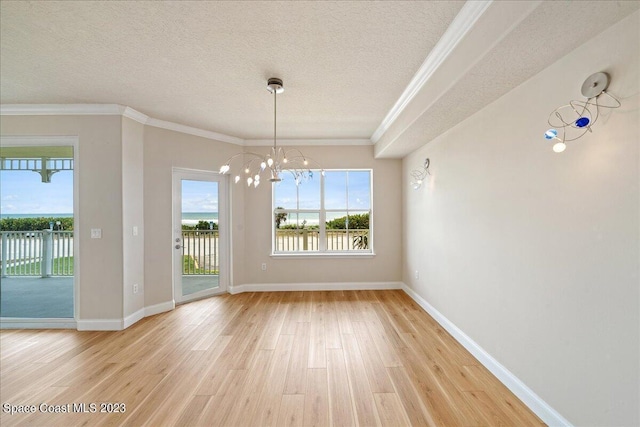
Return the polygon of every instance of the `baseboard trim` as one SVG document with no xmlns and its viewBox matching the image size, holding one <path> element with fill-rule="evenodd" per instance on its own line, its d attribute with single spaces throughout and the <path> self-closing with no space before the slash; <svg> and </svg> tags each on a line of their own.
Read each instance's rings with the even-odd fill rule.
<svg viewBox="0 0 640 427">
<path fill-rule="evenodd" d="M 175 301 L 170 301 L 149 306 L 140 309 L 123 319 L 97 319 L 79 320 L 77 323 L 77 330 L 82 331 L 116 331 L 125 329 L 131 326 L 145 317 L 151 316 L 157 314 L 172 310 L 175 308 Z"/>
<path fill-rule="evenodd" d="M 541 419 L 550 426 L 563 426 L 572 427 L 571 423 L 563 417 L 512 373 L 468 336 L 459 328 L 412 289 L 403 283 L 401 287 L 406 294 L 408 295 L 430 315 L 495 376 Z"/>
<path fill-rule="evenodd" d="M 228 293 L 235 294 L 246 292 L 263 292 L 286 291 L 329 291 L 352 290 L 379 290 L 402 289 L 403 283 L 399 282 L 328 282 L 324 283 L 274 283 L 252 284 L 245 284 L 228 287 Z"/>
<path fill-rule="evenodd" d="M 174 299 L 170 301 L 167 301 L 162 303 L 156 304 L 149 306 L 144 307 L 144 317 L 147 317 L 165 312 L 175 309 L 176 304 Z"/>
<path fill-rule="evenodd" d="M 124 319 L 85 319 L 77 321 L 77 331 L 118 331 L 123 329 Z"/>
<path fill-rule="evenodd" d="M 125 329 L 134 324 L 140 320 L 145 317 L 145 308 L 143 307 L 130 315 L 125 317 L 123 323 L 123 328 Z"/>
<path fill-rule="evenodd" d="M 39 319 L 31 318 L 27 319 L 23 318 L 2 318 L 0 321 L 0 329 L 77 329 L 77 322 L 72 319 L 46 318 Z"/>
</svg>

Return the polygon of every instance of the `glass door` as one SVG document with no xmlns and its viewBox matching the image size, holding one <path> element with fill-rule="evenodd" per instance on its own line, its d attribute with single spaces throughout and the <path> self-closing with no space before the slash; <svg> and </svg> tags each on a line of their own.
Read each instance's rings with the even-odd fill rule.
<svg viewBox="0 0 640 427">
<path fill-rule="evenodd" d="M 226 209 L 226 177 L 213 172 L 174 169 L 173 176 L 173 231 L 174 299 L 178 303 L 197 299 L 227 291 L 227 235 L 228 231 Z"/>
<path fill-rule="evenodd" d="M 74 147 L 70 145 L 61 146 L 27 144 L 0 147 L 0 192 L 3 196 L 0 211 L 1 262 L 0 299 L 0 317 L 6 319 L 32 319 L 45 320 L 45 324 L 54 323 L 59 319 L 74 319 Z"/>
</svg>

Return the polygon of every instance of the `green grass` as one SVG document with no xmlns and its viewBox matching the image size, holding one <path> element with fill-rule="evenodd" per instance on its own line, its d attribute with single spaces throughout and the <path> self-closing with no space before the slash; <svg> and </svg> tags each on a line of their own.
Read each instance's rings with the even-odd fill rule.
<svg viewBox="0 0 640 427">
<path fill-rule="evenodd" d="M 7 275 L 32 275 L 37 276 L 41 275 L 41 261 L 31 262 L 20 265 L 8 266 L 7 269 Z M 52 271 L 55 275 L 63 275 L 61 274 L 72 276 L 74 273 L 74 262 L 73 257 L 61 257 L 53 260 Z M 68 271 L 64 269 L 68 267 Z"/>
<path fill-rule="evenodd" d="M 189 255 L 183 255 L 183 274 L 187 275 L 208 274 L 219 274 L 219 270 L 200 268 L 197 263 L 193 256 Z"/>
</svg>

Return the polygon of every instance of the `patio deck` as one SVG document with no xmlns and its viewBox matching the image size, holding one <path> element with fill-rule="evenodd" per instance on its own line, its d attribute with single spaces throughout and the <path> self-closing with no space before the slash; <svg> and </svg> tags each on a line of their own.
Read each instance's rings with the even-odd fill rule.
<svg viewBox="0 0 640 427">
<path fill-rule="evenodd" d="M 73 301 L 73 277 L 50 277 L 46 278 L 34 277 L 6 277 L 1 279 L 0 290 L 0 317 L 31 318 L 74 318 Z"/>
<path fill-rule="evenodd" d="M 73 277 L 19 277 L 5 277 L 0 280 L 0 317 L 15 318 L 74 318 L 73 297 Z M 184 295 L 188 295 L 211 286 L 212 281 L 217 285 L 219 276 L 183 276 L 183 289 Z"/>
</svg>

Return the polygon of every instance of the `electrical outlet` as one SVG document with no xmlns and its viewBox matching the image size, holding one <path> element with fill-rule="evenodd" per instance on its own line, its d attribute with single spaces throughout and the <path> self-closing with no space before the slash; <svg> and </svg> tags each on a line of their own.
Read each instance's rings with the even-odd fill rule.
<svg viewBox="0 0 640 427">
<path fill-rule="evenodd" d="M 133 236 L 138 236 L 138 226 L 133 226 Z"/>
<path fill-rule="evenodd" d="M 414 273 L 415 279 L 419 279 L 419 271 L 417 270 L 415 270 L 415 275 Z"/>
<path fill-rule="evenodd" d="M 91 238 L 94 239 L 98 239 L 102 238 L 102 230 L 98 228 L 94 229 L 91 229 Z"/>
<path fill-rule="evenodd" d="M 262 263 L 261 268 L 262 271 L 266 271 L 267 269 L 267 265 L 266 263 Z"/>
<path fill-rule="evenodd" d="M 138 289 L 138 284 L 134 284 L 133 287 L 133 293 L 136 294 L 138 293 L 139 287 Z"/>
</svg>

